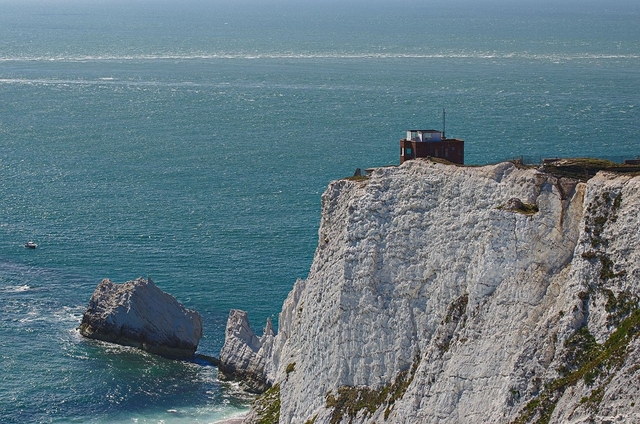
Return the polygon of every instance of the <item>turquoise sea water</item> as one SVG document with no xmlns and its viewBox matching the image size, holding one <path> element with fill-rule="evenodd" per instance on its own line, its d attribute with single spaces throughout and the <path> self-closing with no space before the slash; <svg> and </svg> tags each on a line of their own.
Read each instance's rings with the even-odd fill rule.
<svg viewBox="0 0 640 424">
<path fill-rule="evenodd" d="M 447 108 L 447 136 L 466 139 L 466 161 L 475 165 L 521 156 L 595 156 L 619 159 L 640 156 L 640 6 L 626 2 L 580 2 L 519 4 L 515 2 L 330 2 L 307 4 L 293 2 L 227 2 L 0 1 L 0 422 L 211 422 L 243 411 L 251 400 L 232 385 L 218 383 L 214 367 L 171 361 L 129 349 L 82 339 L 75 330 L 95 286 L 104 277 L 120 282 L 148 275 L 163 289 L 203 316 L 205 328 L 199 351 L 216 356 L 223 344 L 225 319 L 230 308 L 246 309 L 258 332 L 268 316 L 274 318 L 296 279 L 306 277 L 316 244 L 321 194 L 329 181 L 353 174 L 355 169 L 399 163 L 398 141 L 409 128 L 441 128 L 441 109 Z M 36 251 L 21 247 L 29 239 L 40 244 Z"/>
</svg>

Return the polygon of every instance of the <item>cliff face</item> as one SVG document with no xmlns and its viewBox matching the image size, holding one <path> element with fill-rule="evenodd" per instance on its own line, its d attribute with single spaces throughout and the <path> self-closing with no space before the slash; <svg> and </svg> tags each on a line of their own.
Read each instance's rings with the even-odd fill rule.
<svg viewBox="0 0 640 424">
<path fill-rule="evenodd" d="M 640 401 L 635 405 L 639 376 L 640 342 L 636 335 L 640 314 L 635 312 L 640 292 L 639 214 L 640 210 L 640 178 L 599 174 L 585 184 L 519 168 L 509 163 L 477 168 L 455 167 L 415 159 L 399 167 L 377 169 L 367 181 L 340 180 L 331 184 L 323 195 L 319 242 L 308 279 L 298 281 L 282 307 L 278 334 L 255 354 L 265 357 L 264 376 L 274 387 L 265 398 L 269 402 L 279 398 L 280 423 L 388 423 L 564 422 L 620 420 L 640 421 Z M 257 405 L 248 421 L 270 408 Z"/>
</svg>

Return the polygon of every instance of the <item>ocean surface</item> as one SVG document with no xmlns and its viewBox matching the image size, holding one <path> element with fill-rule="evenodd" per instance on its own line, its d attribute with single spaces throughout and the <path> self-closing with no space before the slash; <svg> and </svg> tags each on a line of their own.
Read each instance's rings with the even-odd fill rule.
<svg viewBox="0 0 640 424">
<path fill-rule="evenodd" d="M 274 319 L 297 278 L 306 278 L 316 246 L 321 194 L 330 181 L 354 174 L 354 170 L 399 163 L 399 142 L 407 129 L 442 128 L 442 108 L 446 108 L 446 134 L 466 141 L 466 163 L 481 164 L 519 157 L 594 156 L 620 160 L 640 156 L 640 3 L 608 1 L 521 2 L 517 1 L 322 1 L 146 1 L 0 0 L 0 422 L 210 423 L 244 412 L 252 400 L 234 385 L 217 381 L 217 369 L 200 364 L 168 360 L 131 349 L 83 339 L 76 330 L 94 288 L 103 277 L 119 283 L 144 276 L 203 316 L 205 328 L 199 352 L 217 356 L 223 344 L 226 318 L 231 307 L 249 311 L 252 326 L 260 333 L 268 316 Z M 22 247 L 30 239 L 40 245 L 35 251 Z"/>
</svg>

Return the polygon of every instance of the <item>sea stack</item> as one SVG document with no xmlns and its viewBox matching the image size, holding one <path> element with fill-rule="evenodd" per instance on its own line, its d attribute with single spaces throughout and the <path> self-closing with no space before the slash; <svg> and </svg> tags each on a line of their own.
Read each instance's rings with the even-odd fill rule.
<svg viewBox="0 0 640 424">
<path fill-rule="evenodd" d="M 265 363 L 274 339 L 274 334 L 271 320 L 268 319 L 261 338 L 254 333 L 249 324 L 247 313 L 244 311 L 231 309 L 227 323 L 225 343 L 220 354 L 219 372 L 218 378 L 222 380 L 238 380 L 247 391 L 261 393 L 270 387 L 265 374 Z"/>
<path fill-rule="evenodd" d="M 121 284 L 116 284 L 107 279 L 102 280 L 93 293 L 79 329 L 83 336 L 117 344 L 136 347 L 152 353 L 171 358 L 188 359 L 193 357 L 202 334 L 202 318 L 197 312 L 186 308 L 172 296 L 162 291 L 149 279 L 140 278 Z"/>
</svg>

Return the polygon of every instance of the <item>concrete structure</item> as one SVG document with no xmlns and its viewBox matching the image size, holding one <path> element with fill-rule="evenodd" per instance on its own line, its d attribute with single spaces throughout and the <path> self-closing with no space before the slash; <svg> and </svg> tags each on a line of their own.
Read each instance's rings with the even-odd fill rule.
<svg viewBox="0 0 640 424">
<path fill-rule="evenodd" d="M 445 137 L 444 132 L 436 130 L 407 130 L 407 137 L 400 140 L 400 165 L 407 160 L 418 158 L 433 157 L 444 159 L 457 164 L 464 164 L 464 141 L 459 139 L 449 139 Z"/>
</svg>

